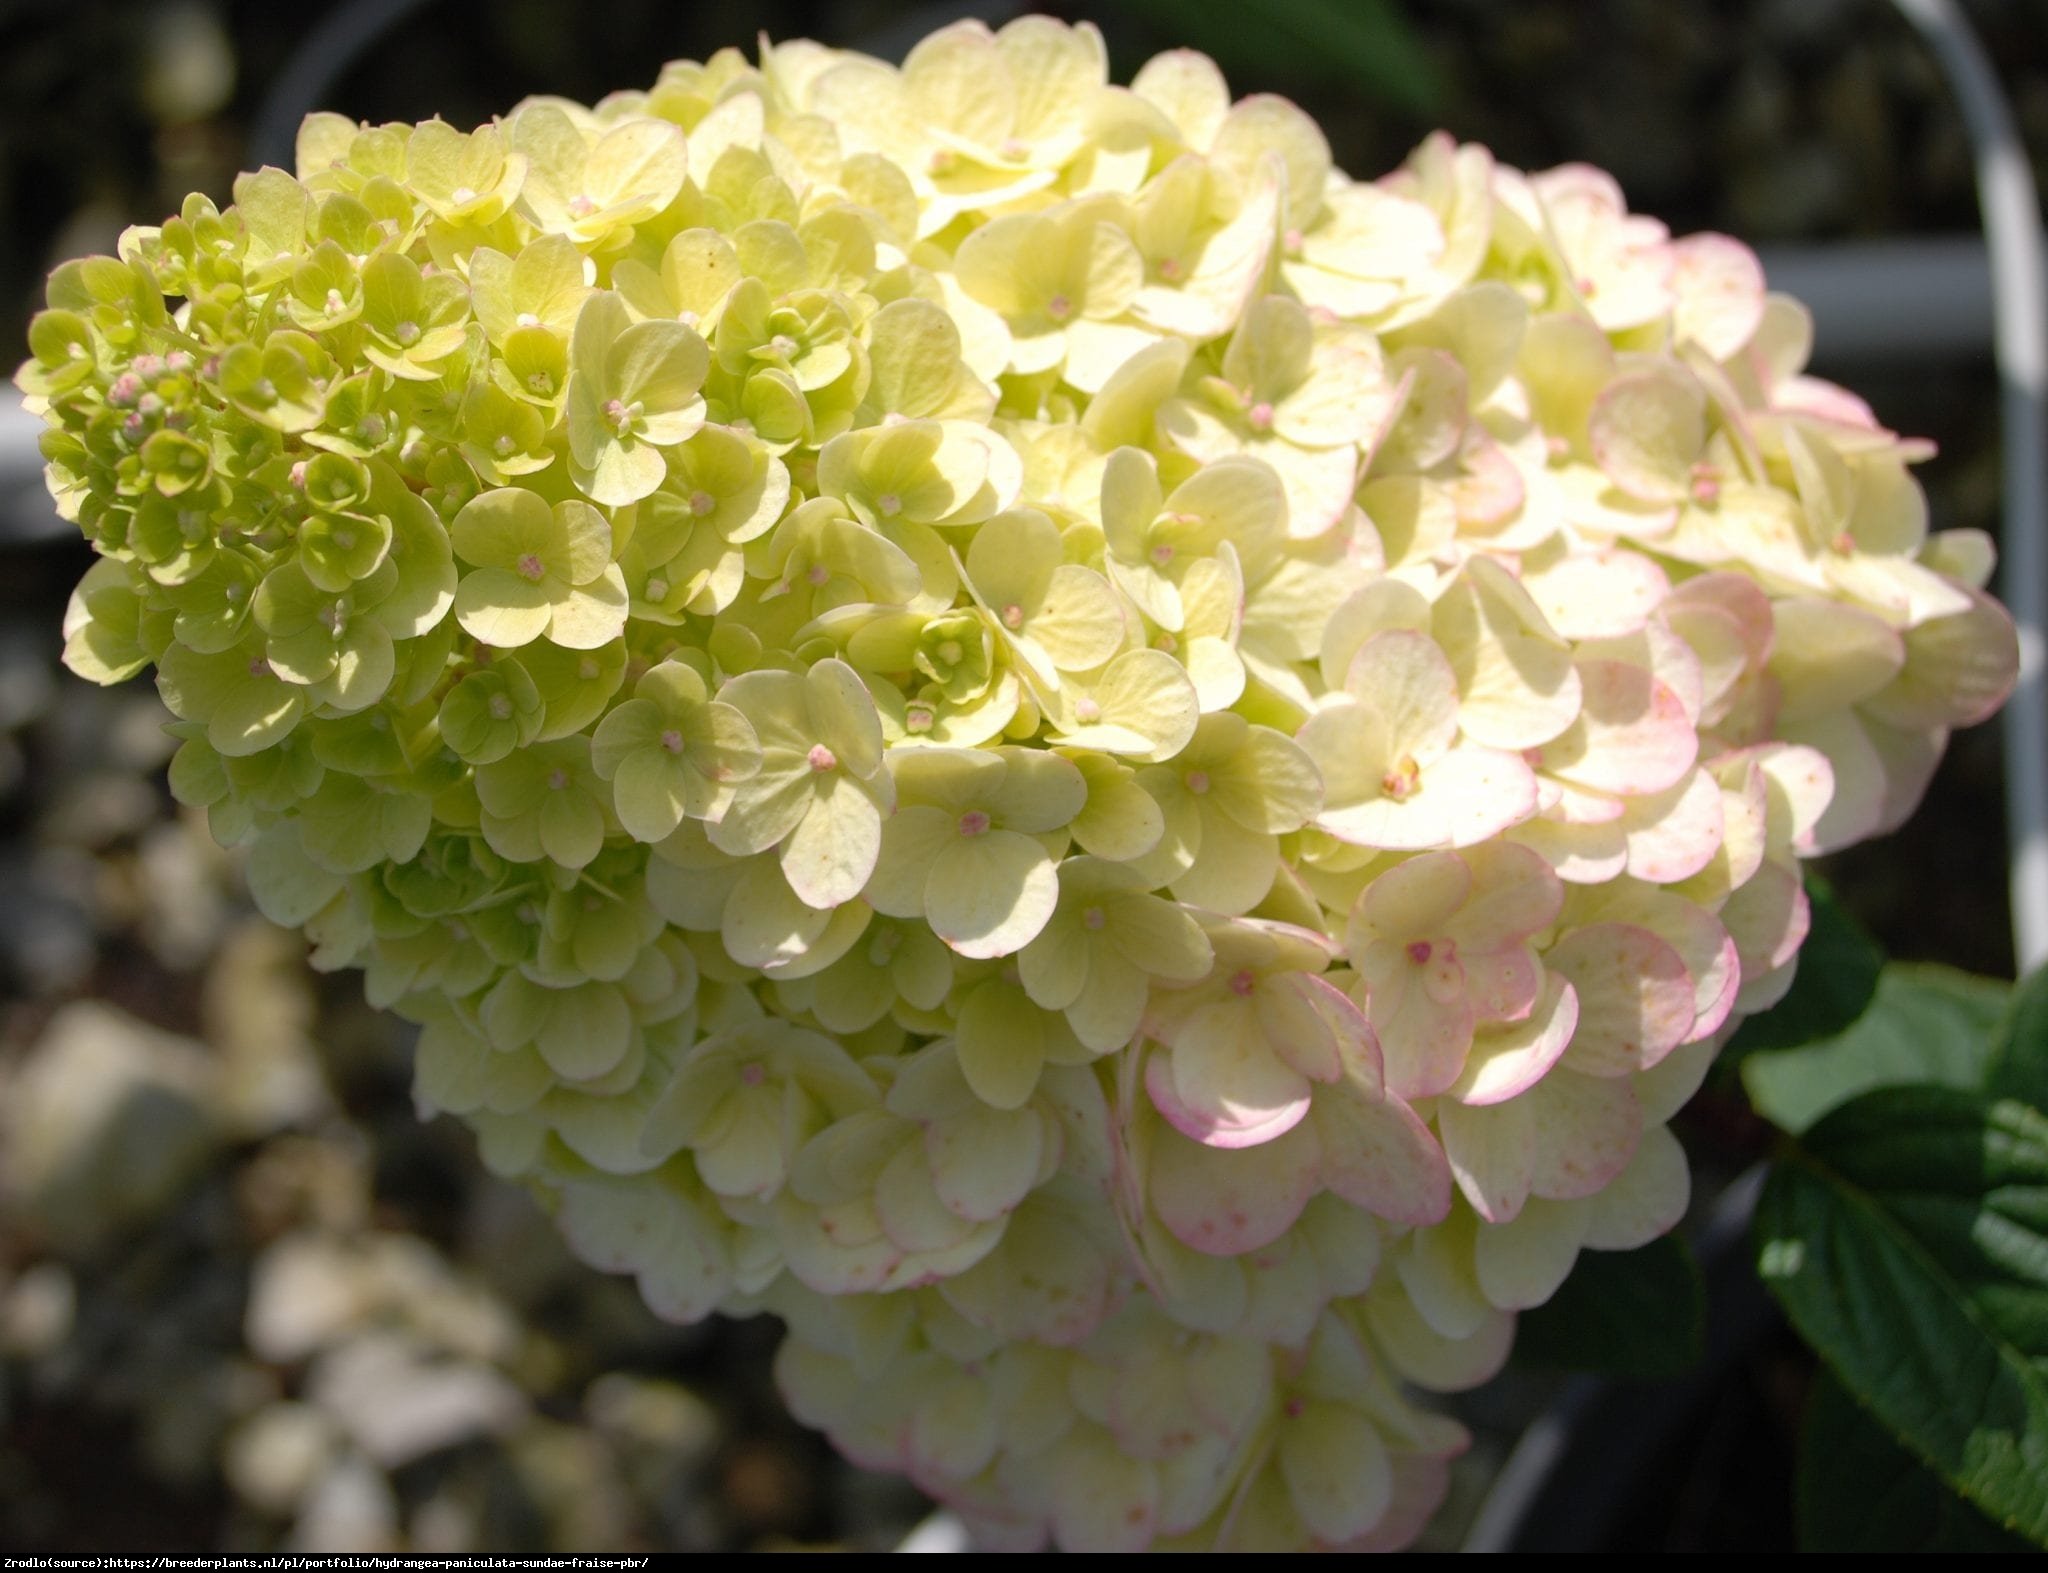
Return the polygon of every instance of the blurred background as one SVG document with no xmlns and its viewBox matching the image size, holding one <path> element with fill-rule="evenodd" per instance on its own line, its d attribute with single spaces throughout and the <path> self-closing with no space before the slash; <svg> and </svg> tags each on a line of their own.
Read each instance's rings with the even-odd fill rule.
<svg viewBox="0 0 2048 1573">
<path fill-rule="evenodd" d="M 630 1286 L 577 1268 L 526 1196 L 485 1176 L 459 1129 L 414 1119 L 401 1026 L 363 1007 L 355 978 L 311 975 L 298 940 L 254 916 L 229 860 L 165 792 L 165 715 L 146 683 L 100 691 L 60 670 L 58 620 L 90 554 L 48 508 L 24 415 L 0 398 L 0 1497 L 0 1543 L 12 1554 L 305 1550 L 888 1549 L 927 1511 L 906 1486 L 849 1470 L 782 1414 L 766 1369 L 775 1329 L 758 1324 L 672 1329 L 651 1318 Z M 1346 170 L 1377 176 L 1438 125 L 1526 169 L 1583 159 L 1613 170 L 1639 211 L 1748 239 L 1804 286 L 1812 247 L 1971 236 L 1978 223 L 1967 139 L 1936 66 L 1885 0 L 1129 0 L 1040 8 L 1102 26 L 1119 81 L 1157 49 L 1190 44 L 1218 57 L 1236 90 L 1287 93 L 1321 122 Z M 0 0 L 0 362 L 16 363 L 48 269 L 172 211 L 194 189 L 225 203 L 238 169 L 289 160 L 291 128 L 304 110 L 470 125 L 536 91 L 584 99 L 651 83 L 663 60 L 800 35 L 892 56 L 955 16 L 1013 10 L 852 0 L 761 0 L 747 7 L 611 0 L 599 12 L 561 0 L 378 0 L 282 6 L 250 0 Z M 1832 860 L 1827 875 L 1893 954 L 2010 976 L 1996 729 L 1959 735 L 1921 812 L 1901 835 Z M 1938 527 L 1998 527 L 1998 423 L 1981 265 L 1951 246 L 1943 298 L 1924 305 L 1962 328 L 1876 346 L 1822 306 L 1816 370 L 1855 387 L 1892 428 L 1935 438 L 1941 453 L 1922 470 Z M 1792 1354 L 1763 1353 L 1624 1531 L 1631 1546 L 1747 1550 L 1790 1542 L 1783 1490 L 1802 1378 Z M 2048 156 L 2048 0 L 1976 0 L 1965 6 L 2002 76 L 2039 173 Z M 1524 1372 L 1472 1408 L 1480 1440 L 1434 1543 L 1448 1545 L 1546 1377 Z M 1713 1101 L 1689 1117 L 1694 1140 L 1734 1162 L 1758 1136 Z"/>
</svg>

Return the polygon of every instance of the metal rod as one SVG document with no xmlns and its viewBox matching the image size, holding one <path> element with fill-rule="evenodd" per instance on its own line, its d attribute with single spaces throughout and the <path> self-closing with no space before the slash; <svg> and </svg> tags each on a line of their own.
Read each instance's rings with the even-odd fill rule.
<svg viewBox="0 0 2048 1573">
<path fill-rule="evenodd" d="M 2003 592 L 2018 629 L 2019 679 L 2004 711 L 2007 822 L 2010 841 L 2009 888 L 2017 963 L 2022 975 L 2048 960 L 2048 684 L 2044 684 L 2044 627 L 2048 627 L 2048 362 L 2048 263 L 2044 263 L 2040 207 L 2028 160 L 1994 70 L 1954 0 L 1893 0 L 1902 14 L 1919 30 L 1950 81 L 1974 147 L 1980 206 L 1989 247 L 1995 324 L 1994 346 L 2001 379 L 2004 477 Z"/>
</svg>

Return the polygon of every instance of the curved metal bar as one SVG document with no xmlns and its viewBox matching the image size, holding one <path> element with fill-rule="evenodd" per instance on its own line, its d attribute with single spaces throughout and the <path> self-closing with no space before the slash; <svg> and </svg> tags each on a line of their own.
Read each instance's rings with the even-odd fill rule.
<svg viewBox="0 0 2048 1573">
<path fill-rule="evenodd" d="M 2004 710 L 2007 824 L 2010 841 L 2009 888 L 2016 957 L 2021 975 L 2048 961 L 2048 683 L 2043 677 L 2048 657 L 2048 261 L 2044 261 L 2040 205 L 2027 156 L 1995 72 L 1954 0 L 1893 0 L 1937 58 L 1957 98 L 1973 145 L 1980 205 L 1990 252 L 1996 355 L 2001 379 L 2004 477 L 2003 590 L 2019 634 L 2019 680 Z"/>
</svg>

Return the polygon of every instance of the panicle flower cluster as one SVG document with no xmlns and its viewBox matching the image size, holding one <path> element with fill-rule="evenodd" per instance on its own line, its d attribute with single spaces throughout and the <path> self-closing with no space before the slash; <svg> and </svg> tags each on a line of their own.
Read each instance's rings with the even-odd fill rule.
<svg viewBox="0 0 2048 1573">
<path fill-rule="evenodd" d="M 1305 114 L 1273 96 L 1233 101 L 1207 58 L 1170 52 L 1115 88 L 1095 30 L 1036 18 L 945 28 L 895 66 L 801 42 L 681 64 L 592 108 L 539 97 L 479 130 L 307 120 L 295 175 L 268 168 L 54 275 L 19 382 L 44 417 L 51 489 L 98 549 L 65 625 L 72 670 L 109 683 L 154 665 L 179 738 L 172 789 L 240 847 L 262 906 L 419 1025 L 417 1102 L 469 1121 L 492 1168 L 538 1188 L 577 1250 L 676 1319 L 769 1307 L 792 1327 L 779 1367 L 792 1405 L 859 1461 L 906 1472 L 1003 1545 L 1398 1546 L 1431 1512 L 1462 1434 L 1403 1394 L 1483 1381 L 1582 1251 L 1636 1247 L 1681 1216 L 1688 1172 L 1667 1125 L 1735 1020 L 1784 992 L 1808 924 L 1799 860 L 1900 824 L 1956 727 L 1996 708 L 2016 667 L 1982 535 L 1929 532 L 1910 441 L 1847 392 L 1803 375 L 1810 320 L 1725 236 L 1674 239 L 1588 166 L 1524 175 L 1440 134 L 1376 183 L 1348 179 Z"/>
</svg>

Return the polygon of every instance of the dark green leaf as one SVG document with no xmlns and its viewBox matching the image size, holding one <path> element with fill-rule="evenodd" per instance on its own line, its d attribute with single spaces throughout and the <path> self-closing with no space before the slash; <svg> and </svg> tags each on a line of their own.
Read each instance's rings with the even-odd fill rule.
<svg viewBox="0 0 2048 1573">
<path fill-rule="evenodd" d="M 2048 1116 L 2021 1103 L 1948 1087 L 1888 1087 L 1864 1094 L 1820 1121 L 1774 1170 L 1760 1202 L 1755 1226 L 1760 1272 L 1797 1328 L 1883 1426 L 1998 1522 L 2048 1545 Z"/>
<path fill-rule="evenodd" d="M 2048 966 L 2042 966 L 2013 990 L 2010 1007 L 1994 1034 L 1985 1086 L 1990 1095 L 2016 1098 L 2037 1108 L 2048 1109 Z"/>
<path fill-rule="evenodd" d="M 1799 1547 L 1803 1551 L 1929 1553 L 2023 1552 L 2032 1549 L 2026 1541 L 2000 1528 L 1952 1490 L 1898 1442 L 1823 1368 L 1817 1377 L 1801 1433 L 1795 1511 Z"/>
<path fill-rule="evenodd" d="M 1878 1087 L 1935 1084 L 1972 1089 L 1982 1086 L 1992 1034 L 2009 997 L 2010 985 L 1935 966 L 1892 964 L 1883 970 L 1872 1007 L 1842 1034 L 1791 1050 L 1753 1054 L 1741 1064 L 1742 1079 L 1755 1109 L 1783 1129 L 1796 1135 L 1855 1096 Z M 1801 977 L 1805 977 L 1806 959 L 1802 954 Z"/>
<path fill-rule="evenodd" d="M 1174 44 L 1202 50 L 1214 56 L 1237 92 L 1248 91 L 1246 77 L 1338 79 L 1358 94 L 1426 116 L 1434 112 L 1442 91 L 1437 69 L 1406 20 L 1389 0 L 1269 0 L 1252 7 L 1233 0 L 1129 0 L 1129 9 L 1151 20 Z"/>
<path fill-rule="evenodd" d="M 1522 1315 L 1514 1355 L 1526 1364 L 1646 1379 L 1680 1376 L 1698 1363 L 1704 1348 L 1704 1293 L 1701 1272 L 1689 1248 L 1672 1235 L 1629 1252 L 1586 1252 L 1550 1302 Z"/>
<path fill-rule="evenodd" d="M 1841 1034 L 1865 1012 L 1877 987 L 1885 956 L 1875 940 L 1837 903 L 1828 884 L 1810 872 L 1805 883 L 1812 913 L 1811 928 L 1799 954 L 1795 981 L 1783 1001 L 1743 1023 L 1724 1052 L 1724 1058 L 1738 1060 L 1753 1052 L 1794 1048 Z"/>
</svg>

